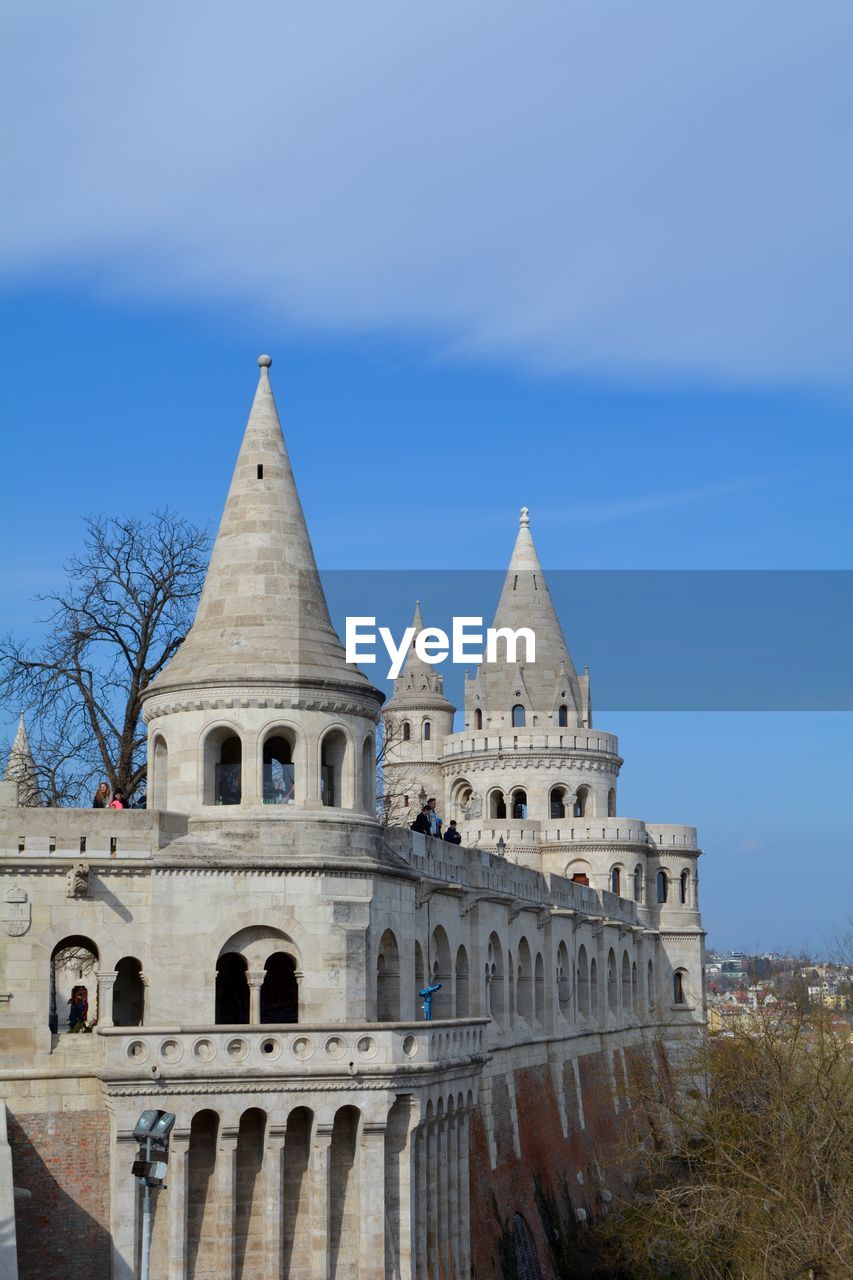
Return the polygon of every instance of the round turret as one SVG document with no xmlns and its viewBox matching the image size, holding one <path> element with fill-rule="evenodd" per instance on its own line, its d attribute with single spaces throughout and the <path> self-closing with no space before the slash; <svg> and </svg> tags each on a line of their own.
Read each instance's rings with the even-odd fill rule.
<svg viewBox="0 0 853 1280">
<path fill-rule="evenodd" d="M 306 809 L 349 810 L 375 818 L 375 740 L 382 695 L 346 657 L 331 622 L 285 444 L 268 374 L 270 357 L 260 357 L 260 377 L 193 626 L 175 657 L 143 696 L 149 736 L 149 805 L 196 815 L 227 805 L 234 817 L 259 811 L 284 816 Z"/>
</svg>

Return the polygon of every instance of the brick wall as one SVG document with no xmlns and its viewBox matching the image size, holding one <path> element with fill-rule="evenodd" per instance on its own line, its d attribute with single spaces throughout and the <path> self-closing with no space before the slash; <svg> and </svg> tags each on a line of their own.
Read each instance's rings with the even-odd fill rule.
<svg viewBox="0 0 853 1280">
<path fill-rule="evenodd" d="M 32 1192 L 31 1201 L 16 1203 L 16 1220 L 19 1280 L 110 1280 L 109 1202 L 109 1122 L 104 1112 L 77 1111 L 65 1114 L 57 1113 L 9 1115 L 9 1141 L 12 1153 L 15 1186 Z"/>
<path fill-rule="evenodd" d="M 569 1132 L 565 1138 L 553 1078 L 548 1067 L 518 1069 L 511 1077 L 497 1076 L 492 1087 L 493 1128 L 497 1159 L 496 1169 L 491 1170 L 483 1115 L 477 1110 L 471 1118 L 470 1171 L 472 1273 L 476 1280 L 512 1280 L 511 1241 L 513 1216 L 520 1213 L 531 1230 L 544 1280 L 564 1280 L 568 1274 L 560 1260 L 563 1253 L 576 1254 L 581 1243 L 582 1229 L 576 1224 L 575 1209 L 584 1208 L 590 1217 L 602 1211 L 598 1191 L 610 1181 L 618 1191 L 621 1174 L 617 1161 L 623 1148 L 621 1119 L 616 1103 L 610 1065 L 603 1054 L 589 1054 L 579 1058 L 580 1092 L 586 1127 L 580 1127 L 579 1099 L 572 1064 L 564 1064 L 559 1080 Z M 517 1157 L 512 1139 L 511 1085 L 514 1089 L 521 1157 Z M 621 1112 L 626 1113 L 626 1081 L 621 1062 L 615 1068 Z M 639 1070 L 640 1053 L 631 1064 Z"/>
</svg>

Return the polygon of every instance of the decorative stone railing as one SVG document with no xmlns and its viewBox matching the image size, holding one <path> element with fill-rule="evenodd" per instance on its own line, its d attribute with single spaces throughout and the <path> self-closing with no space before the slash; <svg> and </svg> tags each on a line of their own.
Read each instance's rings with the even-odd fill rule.
<svg viewBox="0 0 853 1280">
<path fill-rule="evenodd" d="M 463 731 L 446 737 L 443 744 L 445 756 L 456 756 L 493 751 L 511 750 L 515 753 L 529 751 L 560 749 L 570 751 L 593 752 L 618 755 L 618 739 L 613 734 L 583 729 L 561 729 L 553 728 L 509 728 L 500 731 L 484 732 Z"/>
<path fill-rule="evenodd" d="M 516 863 L 511 859 L 483 850 L 452 846 L 438 839 L 399 829 L 387 831 L 388 843 L 427 880 L 432 879 L 458 886 L 461 892 L 505 895 L 515 900 L 528 903 L 535 909 L 562 908 L 590 916 L 599 916 L 624 923 L 638 923 L 637 903 L 610 893 L 604 893 L 556 874 L 546 875 Z"/>
<path fill-rule="evenodd" d="M 356 1076 L 360 1071 L 403 1067 L 434 1066 L 478 1058 L 485 1053 L 487 1018 L 386 1024 L 350 1024 L 338 1026 L 307 1024 L 252 1026 L 160 1028 L 155 1027 L 105 1028 L 96 1031 L 107 1070 L 168 1077 L 241 1072 L 253 1075 L 312 1075 L 341 1072 Z"/>
</svg>

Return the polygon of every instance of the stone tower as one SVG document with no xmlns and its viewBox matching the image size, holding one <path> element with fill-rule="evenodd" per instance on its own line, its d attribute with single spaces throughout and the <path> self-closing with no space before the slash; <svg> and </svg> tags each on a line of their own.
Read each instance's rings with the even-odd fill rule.
<svg viewBox="0 0 853 1280">
<path fill-rule="evenodd" d="M 389 768 L 411 773 L 464 828 L 460 847 L 375 818 L 374 737 L 382 697 L 346 658 L 332 628 L 262 356 L 261 373 L 195 621 L 181 649 L 145 696 L 150 775 L 147 811 L 19 807 L 16 785 L 0 784 L 0 862 L 5 999 L 0 1002 L 0 1171 L 0 1214 L 7 1257 L 18 1253 L 22 1274 L 61 1280 L 133 1280 L 143 1231 L 140 1190 L 131 1173 L 139 1112 L 154 1108 L 175 1113 L 167 1185 L 156 1193 L 150 1273 L 182 1280 L 501 1280 L 510 1256 L 517 1272 L 557 1280 L 542 1197 L 561 1207 L 560 1237 L 611 1198 L 605 1182 L 621 1174 L 614 1117 L 628 1102 L 628 1079 L 649 1072 L 652 1048 L 677 1049 L 704 1022 L 696 831 L 615 815 L 616 739 L 591 727 L 587 681 L 576 674 L 523 514 L 495 625 L 536 627 L 536 663 L 484 664 L 468 686 L 465 726 L 456 733 L 440 675 L 411 652 L 387 710 L 410 725 Z M 420 992 L 435 985 L 430 1021 Z"/>
<path fill-rule="evenodd" d="M 420 795 L 444 800 L 444 781 L 441 763 L 445 739 L 452 733 L 455 708 L 443 694 L 443 676 L 417 654 L 413 639 L 399 677 L 394 682 L 394 691 L 383 711 L 385 739 L 383 769 L 384 793 L 388 820 L 399 821 L 414 817 L 422 803 Z M 416 636 L 424 627 L 419 601 L 417 601 L 412 623 Z"/>
<path fill-rule="evenodd" d="M 34 807 L 40 805 L 41 797 L 37 771 L 29 741 L 23 712 L 21 712 L 15 737 L 8 756 L 4 777 L 4 781 L 16 784 L 18 791 L 18 804 L 27 807 Z"/>
<path fill-rule="evenodd" d="M 232 820 L 266 811 L 288 819 L 305 810 L 344 809 L 374 818 L 375 728 L 382 696 L 358 669 L 348 663 L 331 621 L 294 479 L 269 378 L 270 357 L 261 356 L 259 382 L 234 471 L 194 624 L 175 658 L 144 694 L 149 736 L 149 791 L 156 807 L 182 813 L 215 815 L 217 806 L 229 806 Z"/>
</svg>

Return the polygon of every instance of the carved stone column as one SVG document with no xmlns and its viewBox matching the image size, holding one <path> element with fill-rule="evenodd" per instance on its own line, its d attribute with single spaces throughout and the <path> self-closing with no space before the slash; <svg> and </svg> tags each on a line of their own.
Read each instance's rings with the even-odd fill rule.
<svg viewBox="0 0 853 1280">
<path fill-rule="evenodd" d="M 426 1271 L 428 1278 L 440 1276 L 439 1261 L 439 1186 L 440 1174 L 438 1156 L 438 1122 L 434 1116 L 429 1119 L 426 1129 L 427 1158 L 426 1162 L 427 1246 L 427 1266 Z"/>
<path fill-rule="evenodd" d="M 313 1137 L 310 1161 L 311 1187 L 311 1244 L 313 1280 L 328 1280 L 331 1152 L 332 1132 L 331 1127 L 318 1128 Z"/>
<path fill-rule="evenodd" d="M 142 1008 L 140 1014 L 140 1021 L 139 1025 L 143 1025 L 148 1020 L 149 998 L 148 992 L 149 984 L 149 975 L 144 971 L 140 970 L 139 975 L 142 988 Z"/>
<path fill-rule="evenodd" d="M 470 1274 L 471 1263 L 470 1252 L 470 1180 L 469 1157 L 469 1123 L 470 1111 L 466 1109 L 458 1114 L 458 1131 L 457 1135 L 458 1151 L 459 1201 L 459 1228 L 460 1276 L 467 1280 Z"/>
<path fill-rule="evenodd" d="M 263 1195 L 265 1274 L 273 1279 L 280 1276 L 282 1267 L 284 1190 L 283 1185 L 283 1170 L 285 1139 L 285 1128 L 277 1126 L 270 1130 L 266 1140 L 263 1166 Z"/>
<path fill-rule="evenodd" d="M 185 1280 L 187 1261 L 187 1223 L 189 1156 L 189 1133 L 173 1134 L 170 1143 L 169 1157 L 167 1210 L 168 1214 L 168 1280 Z"/>
<path fill-rule="evenodd" d="M 385 1123 L 365 1123 L 362 1130 L 359 1157 L 360 1199 L 359 1212 L 360 1228 L 358 1280 L 385 1280 Z"/>
<path fill-rule="evenodd" d="M 460 1276 L 459 1238 L 460 1232 L 459 1205 L 458 1135 L 458 1118 L 455 1112 L 448 1114 L 446 1119 L 447 1137 L 448 1227 L 448 1246 L 450 1258 L 448 1274 L 456 1279 Z"/>
<path fill-rule="evenodd" d="M 97 1018 L 99 1027 L 113 1027 L 113 1001 L 114 987 L 118 974 L 114 971 L 96 971 L 97 987 Z"/>
<path fill-rule="evenodd" d="M 422 1122 L 415 1131 L 415 1166 L 416 1188 L 415 1213 L 415 1234 L 413 1264 L 413 1270 L 418 1280 L 428 1280 L 428 1223 L 430 1203 L 428 1185 L 428 1145 L 426 1120 Z"/>
<path fill-rule="evenodd" d="M 226 1129 L 221 1132 L 218 1145 L 214 1175 L 216 1198 L 217 1275 L 223 1280 L 230 1280 L 234 1273 L 236 1206 L 236 1162 L 238 1135 L 236 1130 Z"/>
<path fill-rule="evenodd" d="M 249 1007 L 249 1024 L 253 1026 L 261 1025 L 261 989 L 266 976 L 266 970 L 261 970 L 247 970 L 246 976 L 249 989 L 250 1002 Z"/>
</svg>

